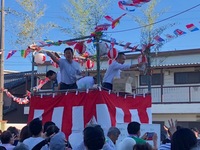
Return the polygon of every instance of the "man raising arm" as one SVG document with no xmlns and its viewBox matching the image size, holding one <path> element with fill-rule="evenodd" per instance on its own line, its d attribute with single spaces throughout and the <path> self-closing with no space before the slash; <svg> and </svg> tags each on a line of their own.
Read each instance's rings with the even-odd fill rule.
<svg viewBox="0 0 200 150">
<path fill-rule="evenodd" d="M 113 63 L 109 66 L 104 76 L 103 81 L 103 87 L 107 89 L 112 90 L 113 79 L 116 77 L 116 78 L 120 78 L 120 74 L 121 70 L 127 70 L 125 69 L 135 68 L 139 67 L 138 64 L 128 65 L 130 64 L 124 64 L 124 63 L 126 59 L 126 57 L 124 53 L 119 53 L 117 57 Z"/>
<path fill-rule="evenodd" d="M 50 56 L 52 60 L 56 62 L 59 65 L 60 69 L 61 77 L 60 90 L 67 89 L 77 89 L 77 85 L 76 83 L 77 77 L 81 75 L 81 73 L 80 64 L 77 62 L 73 60 L 73 49 L 69 47 L 65 49 L 64 52 L 65 59 L 62 59 L 62 58 L 58 60 L 51 52 L 46 52 L 48 56 Z"/>
</svg>

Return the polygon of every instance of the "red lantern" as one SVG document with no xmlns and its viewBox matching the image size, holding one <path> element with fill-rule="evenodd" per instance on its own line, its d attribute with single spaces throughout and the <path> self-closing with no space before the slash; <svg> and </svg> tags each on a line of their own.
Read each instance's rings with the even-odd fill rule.
<svg viewBox="0 0 200 150">
<path fill-rule="evenodd" d="M 138 64 L 140 64 L 140 67 L 138 68 L 140 72 L 141 72 L 145 75 L 147 72 L 147 59 L 146 55 L 142 54 L 138 57 Z"/>
<path fill-rule="evenodd" d="M 88 59 L 86 62 L 86 68 L 89 69 L 90 69 L 94 67 L 94 62 L 92 60 Z"/>
<path fill-rule="evenodd" d="M 86 52 L 82 54 L 83 57 L 88 58 L 89 57 L 89 53 L 87 52 Z"/>
<path fill-rule="evenodd" d="M 109 50 L 107 55 L 108 55 L 109 60 L 110 59 L 114 59 L 118 56 L 118 52 L 116 48 L 112 48 L 114 49 Z"/>
<path fill-rule="evenodd" d="M 38 53 L 36 54 L 35 54 L 34 58 L 34 62 L 37 64 L 43 64 L 46 60 L 46 56 L 42 53 Z"/>
<path fill-rule="evenodd" d="M 108 61 L 109 66 L 111 63 L 112 65 L 112 61 L 114 60 L 110 59 Z"/>
<path fill-rule="evenodd" d="M 84 42 L 79 42 L 75 45 L 74 49 L 80 54 L 82 54 L 86 51 L 86 47 L 84 43 Z"/>
<path fill-rule="evenodd" d="M 103 42 L 99 43 L 99 52 L 100 56 L 106 55 L 108 53 L 109 49 L 109 47 L 107 43 Z"/>
</svg>

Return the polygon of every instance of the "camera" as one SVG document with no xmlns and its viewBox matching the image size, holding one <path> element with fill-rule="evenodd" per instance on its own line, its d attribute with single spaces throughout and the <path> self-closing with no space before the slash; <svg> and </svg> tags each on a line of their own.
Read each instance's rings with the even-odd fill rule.
<svg viewBox="0 0 200 150">
<path fill-rule="evenodd" d="M 153 138 L 154 132 L 147 132 L 147 140 L 152 140 Z"/>
</svg>

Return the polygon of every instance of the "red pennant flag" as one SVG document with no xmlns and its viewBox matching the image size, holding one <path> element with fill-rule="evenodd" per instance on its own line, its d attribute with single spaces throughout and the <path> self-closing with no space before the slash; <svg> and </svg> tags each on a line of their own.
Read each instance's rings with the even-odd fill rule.
<svg viewBox="0 0 200 150">
<path fill-rule="evenodd" d="M 8 54 L 6 59 L 8 59 L 15 54 L 17 50 L 11 50 Z"/>
</svg>

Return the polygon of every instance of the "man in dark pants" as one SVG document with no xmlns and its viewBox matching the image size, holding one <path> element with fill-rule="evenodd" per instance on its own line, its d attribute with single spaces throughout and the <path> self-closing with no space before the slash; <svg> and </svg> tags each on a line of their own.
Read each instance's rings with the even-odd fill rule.
<svg viewBox="0 0 200 150">
<path fill-rule="evenodd" d="M 81 71 L 80 64 L 77 62 L 73 60 L 73 49 L 69 47 L 65 49 L 64 52 L 65 59 L 62 59 L 62 58 L 58 60 L 53 53 L 50 52 L 46 52 L 47 55 L 55 62 L 59 65 L 60 69 L 61 77 L 60 90 L 67 89 L 77 89 L 77 86 L 76 81 L 78 77 L 79 76 L 81 75 Z"/>
</svg>

